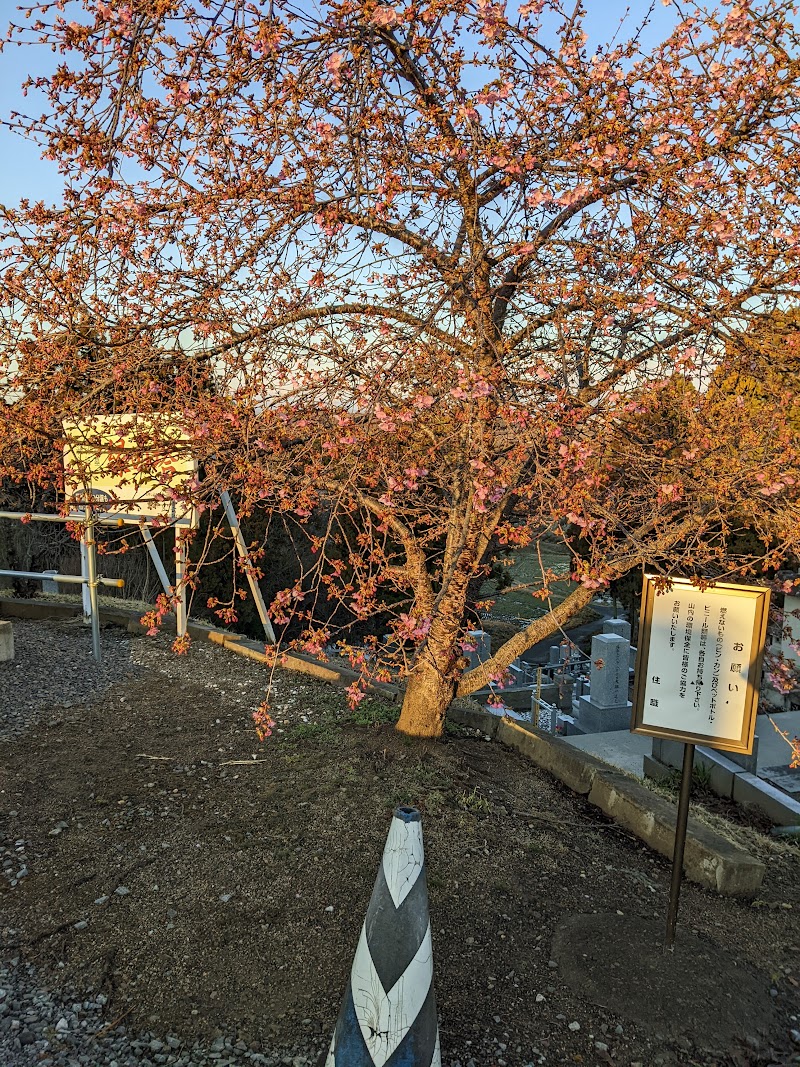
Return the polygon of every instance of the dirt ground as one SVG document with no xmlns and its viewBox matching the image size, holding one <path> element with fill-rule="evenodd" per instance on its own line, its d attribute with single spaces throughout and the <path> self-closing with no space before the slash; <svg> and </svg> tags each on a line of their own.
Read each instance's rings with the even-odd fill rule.
<svg viewBox="0 0 800 1067">
<path fill-rule="evenodd" d="M 321 1052 L 329 1043 L 393 810 L 398 803 L 417 805 L 423 817 L 443 1063 L 495 1067 L 535 1064 L 758 1065 L 800 1063 L 791 1032 L 800 1029 L 800 849 L 733 824 L 729 833 L 767 860 L 767 873 L 759 900 L 742 903 L 684 884 L 676 956 L 665 959 L 660 948 L 669 884 L 669 864 L 520 756 L 473 733 L 452 729 L 441 743 L 414 743 L 392 731 L 396 708 L 369 700 L 349 714 L 342 691 L 291 672 L 279 671 L 274 684 L 277 734 L 260 745 L 249 716 L 268 677 L 262 666 L 205 643 L 179 660 L 165 641 L 105 632 L 103 638 L 130 647 L 131 672 L 101 693 L 49 711 L 23 735 L 0 744 L 0 842 L 25 841 L 29 874 L 14 886 L 0 877 L 0 956 L 20 952 L 55 983 L 106 994 L 109 1024 L 124 1015 L 126 1027 L 191 1035 L 234 1034 L 254 1050 L 291 1047 Z M 0 663 L 1 699 L 13 699 L 13 674 Z M 58 624 L 53 628 L 54 670 L 58 670 Z"/>
</svg>

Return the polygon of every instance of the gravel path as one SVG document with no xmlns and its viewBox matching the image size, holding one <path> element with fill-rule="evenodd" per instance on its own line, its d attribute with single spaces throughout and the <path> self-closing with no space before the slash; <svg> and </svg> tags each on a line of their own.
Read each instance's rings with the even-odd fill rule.
<svg viewBox="0 0 800 1067">
<path fill-rule="evenodd" d="M 139 672 L 131 658 L 131 637 L 119 629 L 103 629 L 101 639 L 103 662 L 99 665 L 91 657 L 91 633 L 78 619 L 55 622 L 13 619 L 15 654 L 13 662 L 0 664 L 0 743 L 13 739 L 38 722 L 52 706 L 67 708 L 107 689 L 122 677 Z"/>
<path fill-rule="evenodd" d="M 105 1013 L 106 996 L 89 991 L 51 990 L 42 982 L 33 966 L 0 949 L 0 1067 L 194 1067 L 280 1067 L 308 1067 L 313 1061 L 308 1051 L 299 1047 L 265 1052 L 254 1051 L 233 1035 L 221 1034 L 209 1043 L 184 1043 L 175 1034 L 131 1033 L 121 1020 L 107 1020 Z M 124 678 L 158 674 L 179 681 L 185 676 L 187 661 L 170 653 L 168 635 L 145 641 L 115 628 L 103 629 L 101 640 L 103 661 L 99 666 L 91 657 L 90 633 L 78 619 L 59 623 L 13 619 L 15 654 L 13 662 L 0 664 L 0 745 L 11 744 L 33 726 L 62 718 L 63 710 L 100 694 Z M 191 670 L 194 681 L 201 677 L 210 688 L 235 690 L 238 700 L 255 709 L 264 697 L 264 674 L 257 666 L 200 643 L 193 648 Z M 0 891 L 12 891 L 28 874 L 27 842 L 23 839 L 9 840 L 0 833 Z M 2 924 L 2 899 L 0 895 L 0 928 Z"/>
<path fill-rule="evenodd" d="M 57 996 L 42 986 L 33 967 L 14 959 L 0 965 L 0 1066 L 7 1067 L 125 1067 L 132 1064 L 141 1067 L 245 1067 L 277 1067 L 283 1065 L 306 1067 L 311 1061 L 294 1049 L 267 1055 L 252 1051 L 241 1041 L 223 1034 L 206 1046 L 197 1041 L 189 1045 L 173 1034 L 159 1035 L 149 1032 L 132 1034 L 120 1023 L 105 1018 L 106 996 L 64 991 Z"/>
</svg>

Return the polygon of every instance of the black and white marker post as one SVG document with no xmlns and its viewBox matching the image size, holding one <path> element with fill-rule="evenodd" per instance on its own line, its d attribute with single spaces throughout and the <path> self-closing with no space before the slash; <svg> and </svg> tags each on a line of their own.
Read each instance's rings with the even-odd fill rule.
<svg viewBox="0 0 800 1067">
<path fill-rule="evenodd" d="M 394 812 L 380 867 L 367 912 L 325 1067 L 441 1067 L 437 1018 L 433 982 L 433 956 L 420 814 L 415 808 L 399 807 Z"/>
</svg>

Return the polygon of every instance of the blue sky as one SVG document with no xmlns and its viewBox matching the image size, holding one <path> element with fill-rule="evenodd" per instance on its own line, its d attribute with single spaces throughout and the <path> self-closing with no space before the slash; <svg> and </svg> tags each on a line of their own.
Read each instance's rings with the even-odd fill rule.
<svg viewBox="0 0 800 1067">
<path fill-rule="evenodd" d="M 60 202 L 62 183 L 55 164 L 41 159 L 38 147 L 0 125 L 0 203 L 12 206 L 25 196 L 32 201 Z M 47 48 L 7 46 L 0 56 L 0 121 L 5 120 L 13 110 L 36 115 L 45 110 L 42 100 L 33 92 L 23 98 L 20 86 L 28 75 L 46 72 L 52 68 L 57 59 Z M 585 25 L 590 37 L 589 48 L 613 35 L 621 18 L 628 12 L 627 26 L 631 33 L 651 7 L 650 0 L 588 0 L 589 17 Z M 652 11 L 650 24 L 641 38 L 645 48 L 666 36 L 677 17 L 673 7 L 666 8 L 657 0 Z M 13 0 L 0 0 L 0 27 L 5 22 L 4 15 L 17 14 Z M 509 0 L 509 11 L 516 7 L 515 0 Z M 630 33 L 623 33 L 624 40 Z"/>
</svg>

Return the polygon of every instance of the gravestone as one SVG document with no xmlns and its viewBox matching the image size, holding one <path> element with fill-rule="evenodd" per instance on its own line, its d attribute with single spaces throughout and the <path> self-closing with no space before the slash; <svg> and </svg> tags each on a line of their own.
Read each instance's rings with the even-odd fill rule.
<svg viewBox="0 0 800 1067">
<path fill-rule="evenodd" d="M 619 634 L 600 634 L 592 638 L 590 685 L 588 695 L 582 695 L 578 701 L 578 726 L 582 732 L 589 733 L 623 730 L 630 726 L 632 705 L 628 698 L 630 642 Z"/>
<path fill-rule="evenodd" d="M 468 632 L 468 637 L 471 644 L 475 645 L 474 650 L 468 650 L 464 653 L 468 661 L 468 665 L 467 670 L 471 670 L 476 668 L 491 658 L 491 635 L 481 630 L 476 630 Z"/>
<path fill-rule="evenodd" d="M 557 688 L 558 695 L 557 704 L 560 711 L 570 711 L 572 706 L 573 691 L 575 683 L 573 676 L 565 671 L 554 673 L 553 681 Z"/>
<path fill-rule="evenodd" d="M 57 594 L 59 591 L 59 583 L 58 583 L 49 579 L 42 579 L 42 592 L 46 594 Z M 49 576 L 56 575 L 60 572 L 57 570 L 46 570 L 41 573 Z"/>
<path fill-rule="evenodd" d="M 583 675 L 579 675 L 575 680 L 572 695 L 572 700 L 571 709 L 567 709 L 576 717 L 578 713 L 579 703 L 581 696 L 588 694 L 589 684 L 589 680 L 587 676 Z"/>
<path fill-rule="evenodd" d="M 11 662 L 14 658 L 14 647 L 12 623 L 9 621 L 0 621 L 0 662 Z"/>
<path fill-rule="evenodd" d="M 624 637 L 629 643 L 631 639 L 631 625 L 628 621 L 621 619 L 615 618 L 613 619 L 606 619 L 603 623 L 602 634 L 615 634 Z"/>
</svg>

